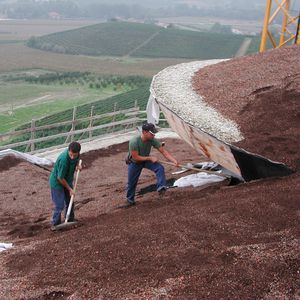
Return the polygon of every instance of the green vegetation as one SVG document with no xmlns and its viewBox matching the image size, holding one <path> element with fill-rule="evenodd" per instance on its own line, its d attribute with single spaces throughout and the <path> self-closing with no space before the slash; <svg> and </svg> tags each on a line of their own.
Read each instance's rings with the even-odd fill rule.
<svg viewBox="0 0 300 300">
<path fill-rule="evenodd" d="M 245 36 L 239 35 L 201 32 L 173 29 L 169 29 L 163 31 L 158 35 L 148 44 L 138 49 L 135 53 L 136 56 L 151 57 L 170 57 L 193 58 L 205 59 L 228 58 L 234 56 L 245 38 Z M 254 41 L 258 44 L 259 40 Z"/>
<path fill-rule="evenodd" d="M 42 94 L 49 93 L 56 93 L 63 90 L 63 88 L 54 86 L 35 85 L 23 83 L 16 83 L 10 84 L 0 85 L 0 105 L 2 106 L 6 104 L 12 108 L 15 106 L 21 105 L 24 103 L 24 99 L 32 99 L 33 102 L 35 98 L 41 97 Z"/>
<path fill-rule="evenodd" d="M 146 108 L 147 102 L 150 94 L 149 89 L 150 81 L 145 81 L 141 86 L 131 91 L 102 100 L 97 101 L 83 105 L 77 107 L 76 118 L 82 118 L 90 116 L 92 106 L 94 107 L 93 112 L 94 115 L 101 114 L 114 111 L 114 109 L 121 110 L 131 108 L 136 104 L 143 110 Z M 53 114 L 50 114 L 46 117 L 40 119 L 35 122 L 36 126 L 55 124 L 65 121 L 72 120 L 73 112 L 73 108 Z M 36 133 L 35 138 L 43 137 L 69 131 L 71 129 L 71 125 L 64 125 L 59 127 L 46 130 Z M 65 138 L 64 137 L 42 142 L 35 144 L 36 149 L 44 148 L 65 143 Z M 30 133 L 27 133 L 6 142 L 6 144 L 29 140 L 30 138 Z M 94 121 L 93 125 L 95 126 L 112 122 L 114 118 L 110 117 L 106 117 L 99 120 Z M 76 126 L 76 129 L 88 128 L 88 122 L 84 122 Z M 107 129 L 101 129 L 94 131 L 94 135 L 98 135 L 107 133 Z M 31 123 L 28 123 L 16 129 L 17 130 L 28 128 L 30 129 Z M 20 146 L 15 149 L 19 151 L 25 151 L 26 147 L 24 146 Z M 113 121 L 122 120 L 125 117 L 121 115 Z M 74 137 L 76 139 L 83 138 L 79 135 Z M 117 130 L 118 126 L 114 129 Z"/>
<path fill-rule="evenodd" d="M 30 47 L 61 53 L 90 55 L 101 56 L 120 56 L 125 55 L 130 51 L 137 47 L 156 32 L 160 30 L 160 28 L 153 25 L 119 22 L 109 22 L 88 26 L 81 28 L 52 34 L 37 38 L 35 37 L 30 38 L 27 44 Z"/>
<path fill-rule="evenodd" d="M 101 76 L 85 72 L 69 72 L 65 73 L 51 72 L 38 75 L 30 75 L 22 73 L 4 75 L 0 76 L 0 132 L 5 132 L 31 121 L 31 119 L 36 119 L 70 109 L 77 106 L 92 102 L 96 99 L 100 101 L 117 94 L 121 94 L 145 85 L 145 81 L 149 85 L 149 80 L 142 77 L 134 76 L 120 77 L 122 76 Z"/>
<path fill-rule="evenodd" d="M 139 57 L 165 57 L 178 58 L 201 59 L 227 58 L 233 57 L 239 48 L 246 36 L 224 33 L 200 32 L 196 32 L 171 28 L 163 28 L 153 25 L 122 22 L 109 22 L 100 24 L 88 26 L 82 28 L 48 35 L 41 37 L 33 37 L 28 40 L 28 46 L 44 50 L 62 53 L 91 55 L 98 56 L 122 56 L 129 55 Z M 257 52 L 259 41 L 259 37 L 253 37 L 255 52 Z"/>
<path fill-rule="evenodd" d="M 103 100 L 97 101 L 83 105 L 77 107 L 76 117 L 81 118 L 90 116 L 91 108 L 93 105 L 94 109 L 94 114 L 102 114 L 114 111 L 115 105 L 117 110 L 121 110 L 130 108 L 134 107 L 135 103 L 139 106 L 141 110 L 145 110 L 150 93 L 149 88 L 150 82 L 146 82 L 138 88 L 128 92 L 108 98 Z M 73 119 L 72 118 L 73 112 L 73 108 L 54 114 L 50 115 L 41 119 L 36 122 L 36 126 L 39 126 L 53 124 Z M 30 127 L 30 123 L 28 123 L 18 129 L 28 128 Z"/>
</svg>

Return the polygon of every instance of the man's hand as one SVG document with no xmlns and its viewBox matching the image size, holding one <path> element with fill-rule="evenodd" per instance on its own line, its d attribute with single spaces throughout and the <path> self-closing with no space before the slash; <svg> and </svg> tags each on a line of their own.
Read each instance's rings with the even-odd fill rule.
<svg viewBox="0 0 300 300">
<path fill-rule="evenodd" d="M 179 167 L 179 162 L 175 159 L 172 161 L 176 167 Z"/>
<path fill-rule="evenodd" d="M 71 188 L 69 190 L 70 196 L 74 196 L 75 194 L 74 190 Z"/>
<path fill-rule="evenodd" d="M 158 162 L 158 158 L 153 156 L 150 156 L 150 159 L 152 163 L 154 163 Z"/>
</svg>

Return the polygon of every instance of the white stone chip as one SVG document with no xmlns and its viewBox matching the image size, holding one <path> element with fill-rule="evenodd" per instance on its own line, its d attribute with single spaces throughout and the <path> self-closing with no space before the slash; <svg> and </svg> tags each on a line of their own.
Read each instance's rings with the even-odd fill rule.
<svg viewBox="0 0 300 300">
<path fill-rule="evenodd" d="M 201 96 L 200 96 L 193 90 L 192 83 L 192 78 L 199 69 L 209 65 L 218 63 L 225 60 L 219 60 L 215 60 L 197 61 L 196 62 L 184 63 L 169 67 L 163 70 L 153 77 L 153 78 L 150 90 L 153 97 L 173 111 L 185 121 L 225 142 L 230 143 L 242 140 L 243 138 L 238 126 L 234 121 L 227 119 L 223 116 L 215 109 L 207 105 Z"/>
</svg>

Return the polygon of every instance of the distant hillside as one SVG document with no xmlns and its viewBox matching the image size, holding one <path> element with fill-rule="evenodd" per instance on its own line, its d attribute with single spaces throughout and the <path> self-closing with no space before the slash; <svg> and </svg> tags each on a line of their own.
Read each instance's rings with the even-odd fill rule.
<svg viewBox="0 0 300 300">
<path fill-rule="evenodd" d="M 181 58 L 199 59 L 222 58 L 233 57 L 246 37 L 242 35 L 226 34 L 199 32 L 195 32 L 171 28 L 164 28 L 153 25 L 124 22 L 109 22 L 89 26 L 78 29 L 56 33 L 37 38 L 33 37 L 27 41 L 27 46 L 43 50 L 62 53 L 87 55 L 96 56 L 124 56 L 128 55 L 138 57 L 158 57 Z M 252 37 L 252 44 L 250 48 L 249 53 L 257 52 L 259 41 L 257 37 Z"/>
</svg>

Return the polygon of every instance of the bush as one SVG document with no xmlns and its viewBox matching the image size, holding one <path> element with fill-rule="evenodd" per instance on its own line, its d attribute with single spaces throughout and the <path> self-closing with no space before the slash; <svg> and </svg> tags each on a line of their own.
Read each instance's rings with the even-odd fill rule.
<svg viewBox="0 0 300 300">
<path fill-rule="evenodd" d="M 58 45 L 55 45 L 52 49 L 52 51 L 59 53 L 66 53 L 66 49 L 62 46 Z"/>
</svg>

